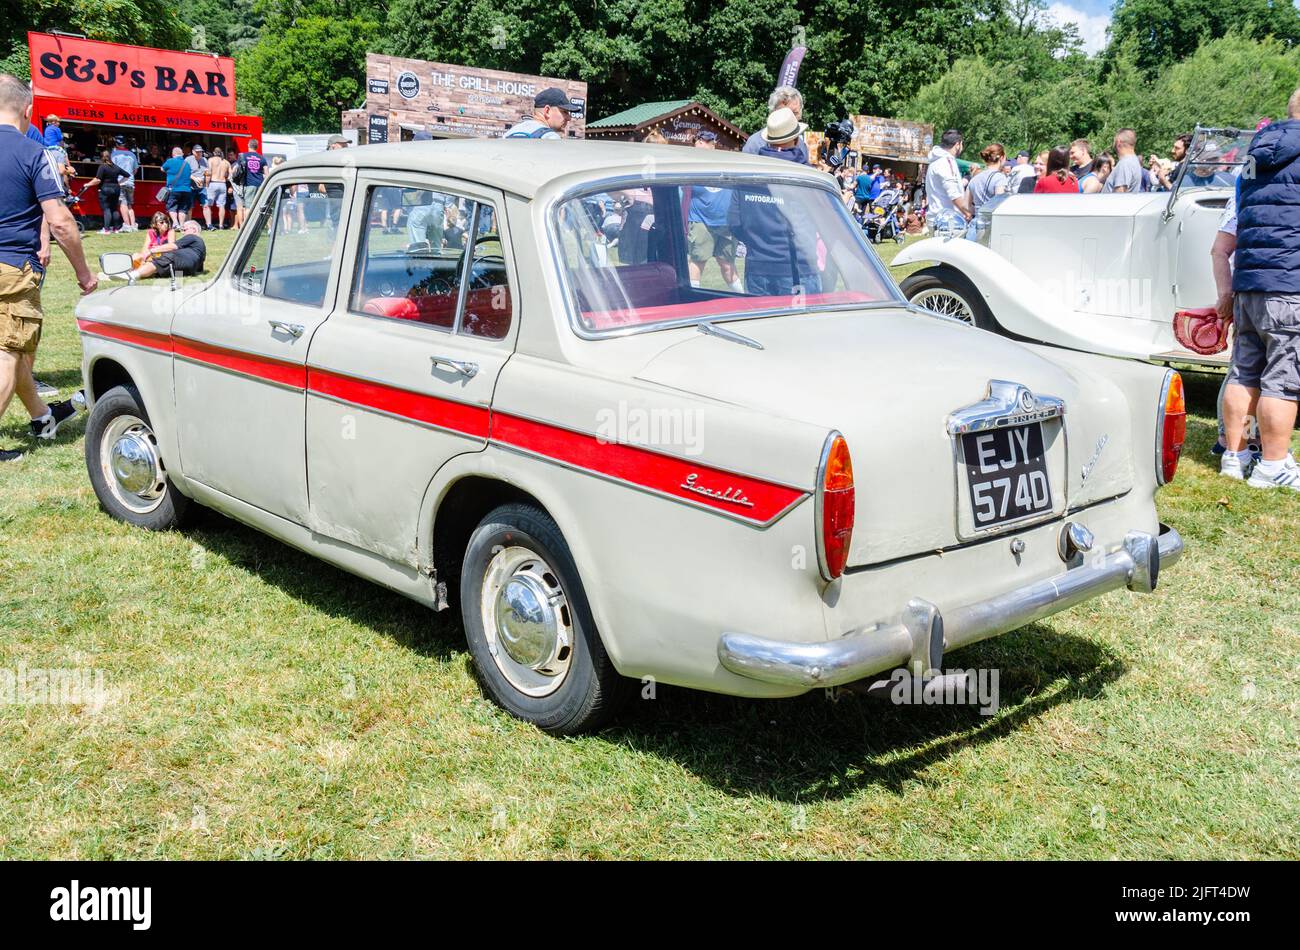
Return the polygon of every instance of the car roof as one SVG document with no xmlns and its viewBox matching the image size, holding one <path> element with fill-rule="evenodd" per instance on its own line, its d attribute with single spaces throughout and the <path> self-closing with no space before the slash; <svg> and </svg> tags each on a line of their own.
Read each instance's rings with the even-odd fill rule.
<svg viewBox="0 0 1300 950">
<path fill-rule="evenodd" d="M 304 155 L 285 163 L 277 169 L 330 166 L 416 171 L 474 181 L 531 199 L 560 180 L 600 179 L 628 175 L 730 171 L 805 176 L 814 181 L 829 180 L 826 174 L 798 163 L 728 151 L 680 146 L 570 139 L 550 140 L 457 139 L 368 145 Z"/>
</svg>

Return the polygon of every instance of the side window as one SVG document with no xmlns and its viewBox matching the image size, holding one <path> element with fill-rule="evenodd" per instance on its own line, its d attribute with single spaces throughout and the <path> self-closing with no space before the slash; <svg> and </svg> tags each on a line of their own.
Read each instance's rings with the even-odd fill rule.
<svg viewBox="0 0 1300 950">
<path fill-rule="evenodd" d="M 253 234 L 242 257 L 236 276 L 236 282 L 240 289 L 255 293 L 262 293 L 269 255 L 272 231 L 271 225 L 276 215 L 277 194 L 269 196 L 251 225 Z"/>
<path fill-rule="evenodd" d="M 338 242 L 345 186 L 337 182 L 307 182 L 282 185 L 268 198 L 255 223 L 256 233 L 240 264 L 237 279 L 240 288 L 270 297 L 308 306 L 322 307 L 332 263 Z"/>
<path fill-rule="evenodd" d="M 461 333 L 491 339 L 503 339 L 511 326 L 512 302 L 504 256 L 504 247 L 499 229 L 499 218 L 494 207 L 486 204 L 479 204 L 472 250 L 470 287 L 466 296 L 465 311 L 461 324 Z"/>
<path fill-rule="evenodd" d="M 364 314 L 420 322 L 446 330 L 498 339 L 509 329 L 511 307 L 502 247 L 493 207 L 436 190 L 390 186 L 372 186 L 367 194 L 362 253 L 354 280 L 350 310 Z M 468 266 L 469 280 L 466 287 L 464 277 Z"/>
</svg>

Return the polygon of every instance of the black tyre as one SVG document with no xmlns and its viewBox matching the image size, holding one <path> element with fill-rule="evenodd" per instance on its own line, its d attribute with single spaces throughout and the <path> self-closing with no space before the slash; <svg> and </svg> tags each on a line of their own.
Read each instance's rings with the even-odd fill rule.
<svg viewBox="0 0 1300 950">
<path fill-rule="evenodd" d="M 603 647 L 568 546 L 555 522 L 541 510 L 526 504 L 506 504 L 492 511 L 481 521 L 468 542 L 460 579 L 461 609 L 466 636 L 478 673 L 491 698 L 511 714 L 557 736 L 594 731 L 609 720 L 629 694 L 633 684 L 617 673 Z"/>
<path fill-rule="evenodd" d="M 137 390 L 129 386 L 117 386 L 102 395 L 94 404 L 87 423 L 85 437 L 85 458 L 91 483 L 103 509 L 117 519 L 148 530 L 161 531 L 182 527 L 191 520 L 197 505 L 179 491 L 168 477 L 147 412 Z"/>
<path fill-rule="evenodd" d="M 937 265 L 911 274 L 902 281 L 901 288 L 908 300 L 927 309 L 953 317 L 978 328 L 997 332 L 999 327 L 980 292 L 971 281 L 954 268 L 944 265 Z"/>
</svg>

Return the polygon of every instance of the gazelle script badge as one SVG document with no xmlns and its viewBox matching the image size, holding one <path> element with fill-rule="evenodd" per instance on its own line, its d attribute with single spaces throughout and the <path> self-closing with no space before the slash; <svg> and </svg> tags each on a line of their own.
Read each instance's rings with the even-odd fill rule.
<svg viewBox="0 0 1300 950">
<path fill-rule="evenodd" d="M 741 490 L 729 486 L 723 491 L 698 484 L 698 473 L 693 472 L 688 475 L 679 487 L 685 490 L 729 503 L 751 508 L 755 506 Z"/>
</svg>

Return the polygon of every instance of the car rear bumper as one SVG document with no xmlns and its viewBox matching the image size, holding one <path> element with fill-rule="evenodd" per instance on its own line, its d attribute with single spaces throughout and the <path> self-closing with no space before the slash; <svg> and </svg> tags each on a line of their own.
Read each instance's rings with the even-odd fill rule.
<svg viewBox="0 0 1300 950">
<path fill-rule="evenodd" d="M 1177 530 L 1161 524 L 1158 536 L 1136 531 L 1127 533 L 1120 549 L 1094 561 L 988 599 L 942 613 L 932 604 L 918 598 L 909 602 L 900 623 L 854 631 L 838 639 L 819 643 L 797 643 L 732 632 L 722 634 L 717 650 L 722 667 L 738 675 L 767 683 L 810 688 L 838 686 L 908 664 L 921 664 L 922 669 L 939 669 L 944 652 L 1016 629 L 1122 586 L 1137 592 L 1150 592 L 1155 588 L 1160 569 L 1175 564 L 1183 552 L 1183 541 Z"/>
</svg>

